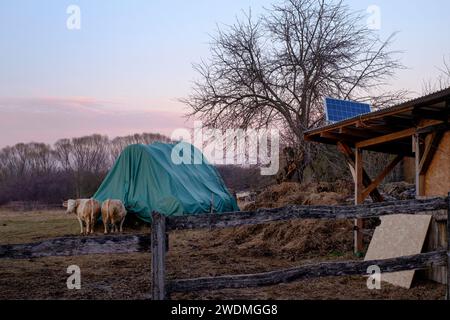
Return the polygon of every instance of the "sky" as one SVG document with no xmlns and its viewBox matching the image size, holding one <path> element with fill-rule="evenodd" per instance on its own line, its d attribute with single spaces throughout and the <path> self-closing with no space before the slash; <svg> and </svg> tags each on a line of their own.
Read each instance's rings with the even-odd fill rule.
<svg viewBox="0 0 450 320">
<path fill-rule="evenodd" d="M 232 24 L 241 13 L 251 8 L 253 15 L 258 15 L 277 0 L 98 0 L 0 0 L 0 147 L 21 142 L 40 142 L 53 143 L 58 139 L 97 133 L 105 134 L 111 137 L 142 132 L 157 132 L 169 135 L 175 128 L 192 127 L 192 121 L 183 117 L 189 110 L 178 100 L 188 95 L 197 76 L 191 64 L 209 57 L 209 39 L 219 25 Z M 417 95 L 421 93 L 423 81 L 435 78 L 444 56 L 450 57 L 450 0 L 414 1 L 399 0 L 388 1 L 343 0 L 352 10 L 364 12 L 371 4 L 380 7 L 380 38 L 387 38 L 392 32 L 398 32 L 392 49 L 403 51 L 400 57 L 407 69 L 400 71 L 392 82 L 393 88 L 405 88 Z M 66 9 L 75 4 L 80 10 L 80 29 L 67 29 L 67 21 L 73 14 Z"/>
</svg>

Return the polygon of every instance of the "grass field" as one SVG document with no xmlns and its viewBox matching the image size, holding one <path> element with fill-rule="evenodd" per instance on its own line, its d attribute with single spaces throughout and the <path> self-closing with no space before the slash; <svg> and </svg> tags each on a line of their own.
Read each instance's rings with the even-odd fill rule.
<svg viewBox="0 0 450 320">
<path fill-rule="evenodd" d="M 74 257 L 58 257 L 24 260 L 0 260 L 0 299 L 148 299 L 150 291 L 150 254 L 138 254 L 110 255 L 97 255 Z M 242 227 L 238 232 L 234 229 L 211 231 L 206 230 L 175 232 L 170 234 L 170 250 L 168 254 L 167 267 L 169 278 L 184 278 L 269 271 L 280 268 L 286 268 L 319 261 L 353 259 L 351 252 L 333 252 L 319 256 L 310 253 L 288 256 L 279 251 L 246 246 L 246 238 L 237 236 L 243 234 Z M 398 288 L 382 283 L 382 290 L 367 290 L 365 277 L 337 277 L 335 278 L 322 278 L 262 288 L 237 290 L 223 290 L 212 292 L 194 292 L 187 294 L 173 294 L 172 299 L 190 298 L 195 299 L 440 299 L 444 298 L 445 286 L 428 281 L 417 280 L 413 288 L 408 290 Z M 74 216 L 65 215 L 63 211 L 15 212 L 0 210 L 0 244 L 27 243 L 55 237 L 79 234 L 79 226 Z M 68 290 L 66 286 L 67 275 L 66 270 L 68 266 L 74 264 L 81 267 L 82 290 Z M 138 232 L 149 232 L 148 226 Z M 269 233 L 265 241 L 271 241 Z M 97 233 L 102 232 L 100 225 Z"/>
</svg>

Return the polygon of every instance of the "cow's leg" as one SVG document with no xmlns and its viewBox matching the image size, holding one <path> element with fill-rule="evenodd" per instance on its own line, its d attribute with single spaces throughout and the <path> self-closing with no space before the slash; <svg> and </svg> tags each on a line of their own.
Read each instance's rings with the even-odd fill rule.
<svg viewBox="0 0 450 320">
<path fill-rule="evenodd" d="M 120 233 L 124 232 L 123 231 L 123 224 L 125 220 L 125 216 L 120 223 Z"/>
<path fill-rule="evenodd" d="M 90 233 L 91 221 L 90 217 L 87 217 L 86 220 L 86 233 L 84 234 L 88 235 Z"/>
<path fill-rule="evenodd" d="M 91 233 L 93 234 L 95 231 L 95 226 L 97 221 L 95 217 L 92 217 L 91 226 Z"/>
<path fill-rule="evenodd" d="M 79 222 L 80 228 L 80 234 L 83 234 L 83 230 L 84 232 L 83 228 L 83 224 L 82 220 L 78 217 L 77 217 Z"/>
<path fill-rule="evenodd" d="M 108 234 L 108 222 L 105 218 L 103 221 L 104 227 L 104 234 Z"/>
<path fill-rule="evenodd" d="M 91 224 L 90 233 L 93 234 L 94 232 L 95 223 L 95 219 L 93 217 L 91 220 Z"/>
</svg>

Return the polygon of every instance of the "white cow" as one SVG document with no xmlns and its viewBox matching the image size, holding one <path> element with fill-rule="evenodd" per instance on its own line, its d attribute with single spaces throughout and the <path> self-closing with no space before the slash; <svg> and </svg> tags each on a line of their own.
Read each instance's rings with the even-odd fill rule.
<svg viewBox="0 0 450 320">
<path fill-rule="evenodd" d="M 117 232 L 117 224 L 121 223 L 120 224 L 120 229 L 119 229 L 122 234 L 123 230 L 123 225 L 127 212 L 121 200 L 114 200 L 108 199 L 102 203 L 101 210 L 104 227 L 104 233 L 107 234 L 108 232 L 108 227 L 111 223 L 111 232 Z"/>
<path fill-rule="evenodd" d="M 72 199 L 63 203 L 63 206 L 67 208 L 66 213 L 71 214 L 76 214 L 78 220 L 80 224 L 81 234 L 86 234 L 93 233 L 95 224 L 99 217 L 100 216 L 101 208 L 100 202 L 94 199 L 82 199 L 72 200 Z M 83 222 L 85 225 L 85 230 L 83 227 Z"/>
</svg>

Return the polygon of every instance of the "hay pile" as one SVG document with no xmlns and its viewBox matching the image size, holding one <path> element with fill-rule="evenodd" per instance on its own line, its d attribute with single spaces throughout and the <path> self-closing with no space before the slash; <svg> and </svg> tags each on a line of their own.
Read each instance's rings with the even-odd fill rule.
<svg viewBox="0 0 450 320">
<path fill-rule="evenodd" d="M 352 230 L 353 226 L 351 221 L 334 221 L 300 220 L 270 224 L 236 228 L 231 231 L 221 230 L 217 236 L 217 241 L 229 244 L 230 249 L 235 248 L 246 251 L 250 256 L 265 256 L 280 255 L 293 260 L 320 255 L 336 254 L 340 255 L 352 250 Z M 352 201 L 353 183 L 345 181 L 338 181 L 334 183 L 314 183 L 302 184 L 290 182 L 269 187 L 257 195 L 255 202 L 247 205 L 241 209 L 247 211 L 262 208 L 275 208 L 292 204 L 307 205 L 345 205 Z"/>
<path fill-rule="evenodd" d="M 327 255 L 331 254 L 340 255 L 352 250 L 352 223 L 348 221 L 331 221 L 301 220 L 245 227 L 239 227 L 232 230 L 220 230 L 214 237 L 216 241 L 229 246 L 230 250 L 237 250 L 244 251 L 249 256 L 278 256 L 293 260 L 302 259 L 319 255 Z"/>
<path fill-rule="evenodd" d="M 294 204 L 301 205 L 329 205 L 348 204 L 353 192 L 353 183 L 346 181 L 336 181 L 338 182 L 330 183 L 324 182 L 303 184 L 292 182 L 288 182 L 277 185 L 270 186 L 258 194 L 254 203 L 250 203 L 240 209 L 247 211 L 254 210 L 258 208 L 276 208 Z"/>
</svg>

